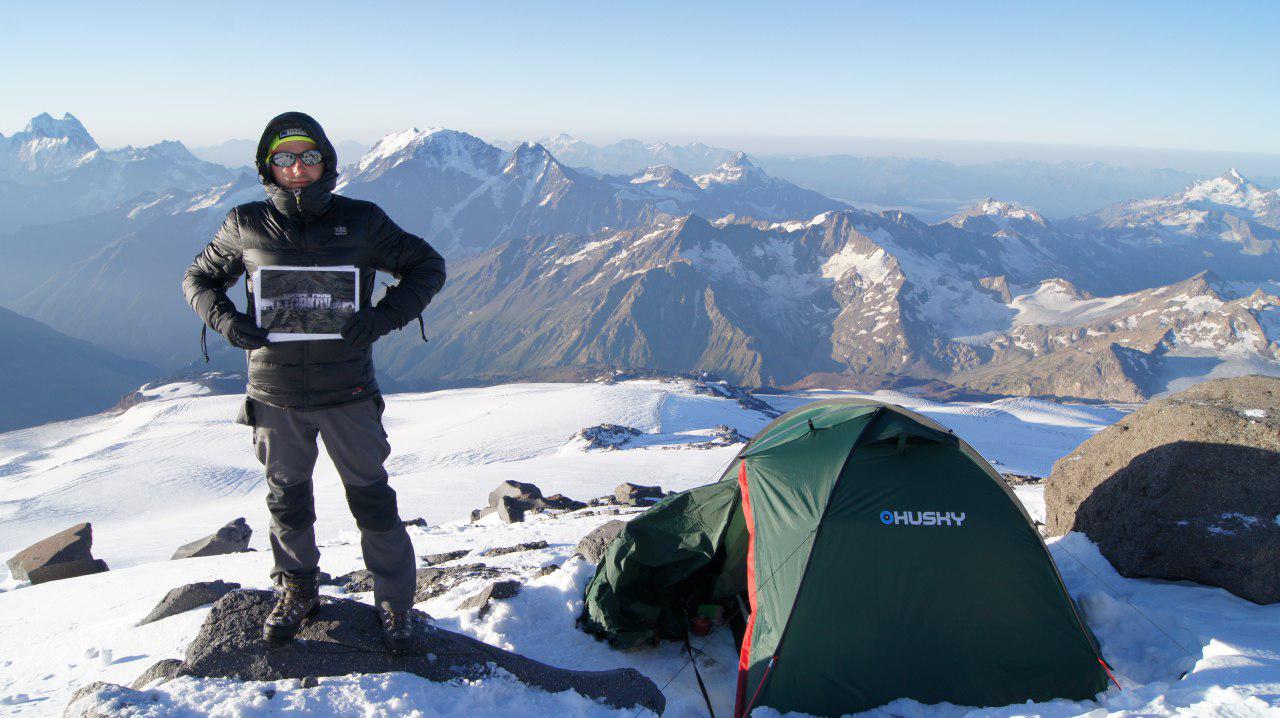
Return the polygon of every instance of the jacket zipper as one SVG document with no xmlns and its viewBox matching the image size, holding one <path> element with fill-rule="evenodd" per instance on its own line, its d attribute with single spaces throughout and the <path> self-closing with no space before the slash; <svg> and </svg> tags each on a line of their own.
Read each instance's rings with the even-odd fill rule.
<svg viewBox="0 0 1280 718">
<path fill-rule="evenodd" d="M 302 353 L 303 357 L 302 370 L 302 382 L 304 409 L 308 410 L 311 409 L 310 398 L 307 383 L 309 355 L 308 346 L 308 342 L 304 341 L 302 344 Z M 299 218 L 302 249 L 307 250 L 306 225 L 305 216 L 303 212 L 301 201 L 301 190 L 293 190 L 294 196 Z"/>
</svg>

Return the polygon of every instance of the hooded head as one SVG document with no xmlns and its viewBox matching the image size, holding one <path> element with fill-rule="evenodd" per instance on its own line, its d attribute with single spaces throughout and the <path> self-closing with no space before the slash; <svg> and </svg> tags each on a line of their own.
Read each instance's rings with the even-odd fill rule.
<svg viewBox="0 0 1280 718">
<path fill-rule="evenodd" d="M 271 202 L 282 212 L 292 217 L 306 218 L 320 214 L 327 208 L 337 180 L 337 161 L 336 152 L 320 124 L 307 114 L 299 112 L 286 112 L 275 117 L 266 126 L 258 144 L 255 160 L 259 180 L 264 186 Z M 273 178 L 268 156 L 276 145 L 297 137 L 309 138 L 321 152 L 324 162 L 324 170 L 319 179 L 301 190 L 289 191 L 277 185 Z"/>
</svg>

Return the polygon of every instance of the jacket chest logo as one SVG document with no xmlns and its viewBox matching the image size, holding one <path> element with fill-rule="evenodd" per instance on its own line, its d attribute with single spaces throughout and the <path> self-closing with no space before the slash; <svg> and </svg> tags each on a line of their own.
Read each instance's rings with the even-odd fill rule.
<svg viewBox="0 0 1280 718">
<path fill-rule="evenodd" d="M 334 226 L 334 236 L 346 236 L 348 233 L 347 227 L 343 226 Z"/>
</svg>

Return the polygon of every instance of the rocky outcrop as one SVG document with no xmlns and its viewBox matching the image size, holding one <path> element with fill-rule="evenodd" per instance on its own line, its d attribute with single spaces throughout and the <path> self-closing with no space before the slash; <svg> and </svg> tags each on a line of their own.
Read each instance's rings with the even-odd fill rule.
<svg viewBox="0 0 1280 718">
<path fill-rule="evenodd" d="M 26 580 L 35 584 L 101 572 L 109 570 L 105 561 L 92 557 L 92 523 L 81 523 L 33 544 L 12 557 L 5 563 L 15 580 Z"/>
<path fill-rule="evenodd" d="M 1280 378 L 1253 376 L 1209 381 L 1143 407 L 1088 440 L 1056 464 L 1044 487 L 1048 529 L 1052 536 L 1078 530 L 1088 535 L 1123 576 L 1189 580 L 1221 587 L 1259 604 L 1280 601 L 1280 474 Z"/>
<path fill-rule="evenodd" d="M 527 542 L 511 546 L 490 548 L 480 552 L 480 556 L 490 557 L 525 551 L 543 549 L 548 547 L 548 543 L 544 540 L 536 540 L 538 541 Z"/>
<path fill-rule="evenodd" d="M 185 585 L 169 591 L 151 612 L 139 622 L 139 626 L 154 622 L 214 602 L 230 591 L 240 588 L 240 584 L 219 581 L 199 582 Z"/>
<path fill-rule="evenodd" d="M 201 557 L 243 552 L 248 550 L 248 545 L 252 532 L 251 528 L 247 525 L 244 518 L 240 517 L 228 523 L 213 534 L 184 545 L 177 549 L 172 557 L 172 560 L 196 557 Z"/>
<path fill-rule="evenodd" d="M 582 556 L 588 563 L 597 564 L 608 548 L 617 537 L 625 526 L 626 522 L 619 520 L 611 520 L 599 526 L 581 539 L 575 547 L 575 554 Z"/>
<path fill-rule="evenodd" d="M 641 435 L 641 431 L 633 427 L 606 423 L 582 429 L 575 433 L 570 439 L 570 445 L 587 450 L 617 450 L 629 442 L 633 437 Z"/>
<path fill-rule="evenodd" d="M 467 555 L 470 551 L 465 549 L 425 555 L 421 560 L 424 565 L 429 567 L 455 560 Z"/>
<path fill-rule="evenodd" d="M 489 495 L 487 508 L 474 510 L 471 515 L 471 521 L 476 521 L 495 512 L 504 523 L 514 523 L 523 521 L 527 512 L 549 510 L 570 511 L 582 508 L 587 505 L 558 494 L 551 497 L 543 497 L 541 490 L 532 484 L 509 480 L 503 482 Z"/>
<path fill-rule="evenodd" d="M 241 590 L 227 594 L 215 604 L 175 674 L 182 676 L 229 678 L 260 681 L 405 671 L 434 681 L 477 680 L 503 670 L 527 685 L 551 692 L 571 690 L 612 707 L 630 711 L 643 707 L 661 714 L 666 701 L 653 682 L 635 670 L 573 671 L 556 668 L 430 625 L 425 614 L 413 610 L 415 626 L 414 646 L 404 655 L 388 654 L 380 643 L 377 613 L 373 607 L 352 600 L 327 598 L 303 624 L 296 640 L 275 646 L 261 640 L 261 625 L 276 599 L 271 591 Z"/>
</svg>

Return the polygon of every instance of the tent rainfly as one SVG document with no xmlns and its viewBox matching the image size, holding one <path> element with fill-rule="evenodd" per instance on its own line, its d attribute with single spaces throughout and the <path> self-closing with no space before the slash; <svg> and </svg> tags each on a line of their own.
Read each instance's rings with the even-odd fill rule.
<svg viewBox="0 0 1280 718">
<path fill-rule="evenodd" d="M 586 591 L 580 627 L 621 647 L 686 636 L 689 616 L 700 604 L 723 603 L 738 622 L 740 657 L 735 716 L 744 716 L 757 706 L 828 716 L 867 710 L 900 698 L 974 706 L 1003 706 L 1031 700 L 1089 699 L 1107 688 L 1108 671 L 1091 632 L 1080 617 L 1034 524 L 997 472 L 965 442 L 934 421 L 897 406 L 863 400 L 841 399 L 812 403 L 780 416 L 746 444 L 716 483 L 672 495 L 631 521 L 604 555 Z"/>
</svg>

